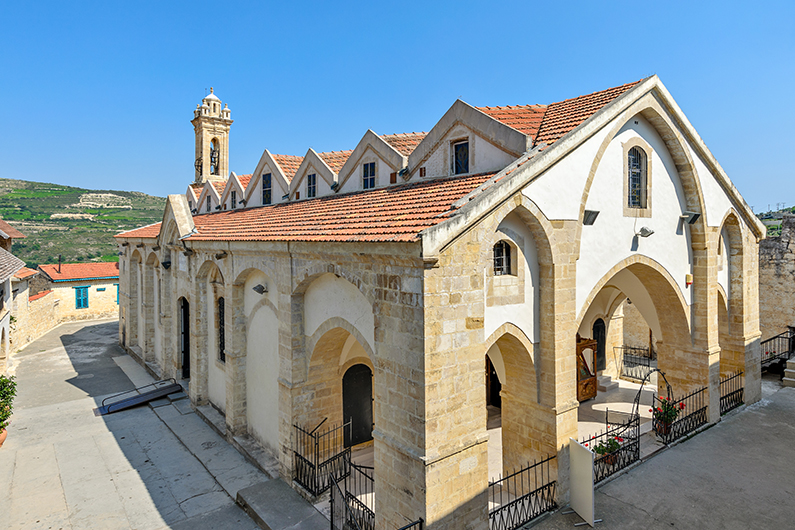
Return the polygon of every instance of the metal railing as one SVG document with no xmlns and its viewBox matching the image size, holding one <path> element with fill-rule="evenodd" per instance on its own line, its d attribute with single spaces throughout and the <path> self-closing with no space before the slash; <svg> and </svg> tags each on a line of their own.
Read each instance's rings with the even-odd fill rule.
<svg viewBox="0 0 795 530">
<path fill-rule="evenodd" d="M 346 496 L 340 488 L 339 483 L 333 473 L 327 476 L 330 492 L 329 502 L 330 512 L 330 530 L 365 530 L 359 526 L 352 509 L 346 501 Z"/>
<path fill-rule="evenodd" d="M 374 467 L 360 466 L 348 461 L 350 457 L 346 456 L 345 460 L 350 470 L 344 479 L 344 492 L 346 502 L 350 509 L 350 515 L 357 523 L 360 530 L 375 530 L 374 475 Z"/>
<path fill-rule="evenodd" d="M 513 530 L 543 514 L 558 507 L 555 500 L 556 488 L 556 480 L 551 480 L 550 462 L 557 457 L 553 455 L 536 462 L 505 477 L 489 483 L 489 530 Z"/>
<path fill-rule="evenodd" d="M 328 477 L 333 476 L 338 480 L 344 479 L 350 471 L 345 459 L 350 457 L 350 448 L 344 446 L 344 430 L 352 427 L 350 422 L 322 431 L 318 431 L 327 419 L 323 419 L 312 431 L 307 431 L 294 424 L 293 455 L 294 470 L 293 479 L 309 493 L 316 496 L 326 491 L 332 486 Z"/>
<path fill-rule="evenodd" d="M 614 347 L 614 353 L 619 352 L 623 358 L 621 374 L 622 376 L 640 381 L 655 368 L 657 367 L 657 355 L 654 349 L 625 346 Z"/>
<path fill-rule="evenodd" d="M 678 399 L 667 397 L 660 398 L 655 395 L 653 399 L 653 430 L 664 443 L 668 444 L 694 431 L 708 422 L 707 412 L 708 406 L 707 386 Z M 668 418 L 664 417 L 666 410 L 673 411 Z"/>
<path fill-rule="evenodd" d="M 640 414 L 631 414 L 623 421 L 610 422 L 608 416 L 610 411 L 606 411 L 606 429 L 603 433 L 586 438 L 581 443 L 595 453 L 594 462 L 594 482 L 597 483 L 625 468 L 640 459 Z M 611 451 L 599 452 L 599 447 L 606 449 L 612 446 L 617 446 Z"/>
<path fill-rule="evenodd" d="M 722 415 L 742 405 L 744 401 L 744 388 L 743 371 L 739 371 L 733 374 L 730 374 L 720 380 L 720 413 Z"/>
<path fill-rule="evenodd" d="M 786 360 L 790 359 L 795 349 L 795 328 L 790 327 L 787 331 L 775 336 L 760 343 L 761 355 L 761 364 L 764 369 L 777 360 L 781 359 Z"/>
<path fill-rule="evenodd" d="M 398 529 L 399 530 L 422 530 L 424 522 L 422 518 L 420 518 L 420 519 Z"/>
</svg>

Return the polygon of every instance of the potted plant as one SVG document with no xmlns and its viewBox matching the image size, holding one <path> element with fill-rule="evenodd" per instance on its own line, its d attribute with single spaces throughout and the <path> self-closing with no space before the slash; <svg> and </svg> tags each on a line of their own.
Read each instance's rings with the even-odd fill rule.
<svg viewBox="0 0 795 530">
<path fill-rule="evenodd" d="M 13 401 L 16 394 L 16 384 L 14 376 L 8 377 L 0 374 L 0 446 L 1 448 L 7 436 L 6 428 L 10 422 L 10 418 L 13 411 Z"/>
<path fill-rule="evenodd" d="M 614 437 L 605 439 L 600 441 L 593 446 L 592 451 L 602 457 L 604 457 L 604 462 L 608 465 L 614 465 L 617 459 L 617 451 L 621 448 L 621 444 L 625 440 L 621 437 L 615 435 Z M 584 445 L 588 447 L 589 443 Z"/>
<path fill-rule="evenodd" d="M 659 400 L 659 406 L 649 410 L 653 413 L 654 425 L 654 429 L 657 434 L 666 435 L 670 432 L 671 425 L 676 419 L 681 411 L 685 409 L 685 403 L 675 403 L 670 397 L 664 397 Z"/>
</svg>

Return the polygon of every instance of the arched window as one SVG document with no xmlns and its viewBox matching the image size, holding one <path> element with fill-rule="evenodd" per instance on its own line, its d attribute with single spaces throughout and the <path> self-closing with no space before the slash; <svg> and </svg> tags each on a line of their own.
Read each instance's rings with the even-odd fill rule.
<svg viewBox="0 0 795 530">
<path fill-rule="evenodd" d="M 511 275 L 511 249 L 509 244 L 504 241 L 500 241 L 495 244 L 493 249 L 494 269 L 494 276 L 507 275 Z"/>
<path fill-rule="evenodd" d="M 627 156 L 628 199 L 627 207 L 643 209 L 647 207 L 647 156 L 644 150 L 636 146 L 629 149 Z"/>
<path fill-rule="evenodd" d="M 218 328 L 219 352 L 219 359 L 221 362 L 225 362 L 225 301 L 223 297 L 219 297 L 217 304 Z"/>
<path fill-rule="evenodd" d="M 210 147 L 210 159 L 211 175 L 220 175 L 220 153 L 218 141 L 217 139 L 212 139 Z"/>
</svg>

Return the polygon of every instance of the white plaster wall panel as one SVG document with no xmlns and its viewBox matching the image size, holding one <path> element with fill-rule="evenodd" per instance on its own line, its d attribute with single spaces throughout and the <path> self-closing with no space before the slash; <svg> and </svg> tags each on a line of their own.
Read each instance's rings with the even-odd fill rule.
<svg viewBox="0 0 795 530">
<path fill-rule="evenodd" d="M 210 402 L 223 412 L 226 408 L 226 383 L 225 370 L 219 367 L 218 342 L 218 337 L 215 327 L 216 317 L 216 311 L 215 302 L 208 292 L 208 299 L 213 301 L 209 304 L 207 318 L 207 344 L 203 346 L 206 352 L 208 363 L 208 395 Z"/>
<path fill-rule="evenodd" d="M 653 127 L 637 115 L 625 125 L 607 147 L 595 175 L 585 208 L 601 212 L 593 226 L 583 226 L 580 250 L 580 264 L 577 268 L 577 301 L 578 315 L 594 286 L 617 263 L 635 254 L 643 254 L 661 264 L 673 278 L 689 304 L 692 294 L 685 286 L 685 275 L 691 272 L 689 225 L 682 225 L 679 217 L 685 209 L 684 195 L 674 163 L 662 140 Z M 652 218 L 633 218 L 623 216 L 624 186 L 624 157 L 622 144 L 634 137 L 641 137 L 652 149 L 651 202 Z M 633 250 L 633 237 L 645 225 L 656 232 L 648 238 L 637 238 L 637 250 Z M 560 201 L 576 204 L 578 201 Z M 559 190 L 566 190 L 562 184 Z"/>
<path fill-rule="evenodd" d="M 252 312 L 259 303 L 265 298 L 270 301 L 276 308 L 276 297 L 277 295 L 275 283 L 266 275 L 262 272 L 257 270 L 251 272 L 247 277 L 243 288 L 244 302 L 244 311 L 246 316 L 250 318 Z M 267 292 L 262 294 L 257 293 L 254 289 L 257 285 L 261 285 L 267 289 Z"/>
<path fill-rule="evenodd" d="M 307 290 L 304 297 L 304 312 L 305 334 L 310 337 L 323 322 L 333 317 L 341 317 L 357 328 L 367 342 L 371 350 L 375 352 L 374 343 L 374 317 L 371 305 L 358 288 L 346 280 L 329 273 L 321 276 L 312 283 Z"/>
<path fill-rule="evenodd" d="M 474 174 L 500 170 L 512 163 L 517 158 L 498 148 L 484 138 L 477 135 L 472 135 L 470 141 L 473 146 L 474 157 L 470 153 L 470 173 Z"/>
<path fill-rule="evenodd" d="M 539 272 L 536 246 L 531 232 L 517 216 L 509 215 L 499 226 L 500 237 L 512 241 L 521 251 L 523 259 L 517 261 L 517 266 L 524 267 L 524 276 L 525 302 L 520 304 L 513 304 L 486 306 L 484 316 L 484 336 L 488 337 L 501 326 L 506 323 L 512 323 L 522 330 L 532 342 L 537 343 L 540 339 L 539 314 L 540 295 L 539 288 Z M 493 274 L 492 267 L 486 266 L 486 274 Z M 517 240 L 512 234 L 517 234 L 523 241 Z"/>
<path fill-rule="evenodd" d="M 369 358 L 367 353 L 359 342 L 351 335 L 349 335 L 342 349 L 340 356 L 339 365 L 340 367 L 344 366 L 347 362 L 356 358 Z"/>
<path fill-rule="evenodd" d="M 612 127 L 612 123 L 607 125 L 565 157 L 531 182 L 523 190 L 523 194 L 533 201 L 549 220 L 577 220 L 579 216 L 580 201 L 578 199 L 584 191 L 589 172 L 594 159 L 602 143 Z M 565 199 L 561 193 L 566 193 Z"/>
<path fill-rule="evenodd" d="M 506 375 L 504 361 L 501 351 L 496 343 L 491 346 L 487 352 L 487 355 L 491 361 L 493 365 L 498 376 L 498 378 L 501 384 L 505 385 L 506 379 Z"/>
<path fill-rule="evenodd" d="M 163 293 L 161 291 L 160 267 L 158 263 L 153 273 L 154 279 L 153 284 L 154 290 L 154 294 L 153 298 L 154 302 L 153 314 L 154 324 L 154 354 L 156 363 L 161 369 L 165 369 L 162 347 L 162 321 L 161 316 L 162 310 L 161 305 Z"/>
<path fill-rule="evenodd" d="M 708 226 L 719 227 L 726 213 L 731 209 L 732 205 L 731 201 L 726 193 L 693 148 L 688 141 L 688 148 L 692 159 L 694 163 L 701 186 L 705 204 L 706 218 Z"/>
<path fill-rule="evenodd" d="M 135 280 L 137 282 L 138 304 L 136 309 L 137 313 L 137 344 L 141 347 L 142 351 L 145 347 L 145 315 L 142 302 L 145 298 L 143 290 L 143 266 L 139 261 L 134 264 Z"/>
<path fill-rule="evenodd" d="M 464 139 L 472 135 L 472 131 L 460 124 L 451 129 L 438 144 L 433 152 L 422 165 L 426 168 L 426 177 L 431 177 L 446 176 L 451 174 L 450 165 L 450 142 L 454 140 Z"/>
<path fill-rule="evenodd" d="M 719 255 L 718 282 L 723 288 L 727 298 L 731 297 L 729 280 L 730 276 L 730 260 L 729 235 L 724 227 L 721 231 L 720 243 L 722 247 L 720 257 Z"/>
<path fill-rule="evenodd" d="M 249 430 L 272 454 L 278 454 L 279 441 L 278 378 L 279 370 L 278 343 L 278 318 L 268 306 L 261 306 L 249 319 L 247 343 L 246 374 L 246 407 Z"/>
</svg>

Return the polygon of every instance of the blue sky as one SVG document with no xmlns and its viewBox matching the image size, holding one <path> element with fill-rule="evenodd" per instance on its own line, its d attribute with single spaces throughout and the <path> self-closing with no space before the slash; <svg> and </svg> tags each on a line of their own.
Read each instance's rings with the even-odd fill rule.
<svg viewBox="0 0 795 530">
<path fill-rule="evenodd" d="M 0 17 L 0 96 L 3 107 L 0 177 L 51 182 L 88 188 L 137 190 L 152 194 L 182 193 L 193 177 L 192 111 L 211 85 L 233 112 L 229 167 L 239 174 L 252 172 L 265 147 L 274 153 L 303 155 L 309 146 L 320 151 L 354 148 L 368 127 L 381 134 L 428 130 L 457 98 L 478 106 L 553 102 L 658 74 L 755 212 L 777 203 L 795 204 L 794 171 L 789 157 L 794 141 L 795 106 L 791 96 L 795 82 L 795 2 L 466 2 L 200 2 L 141 1 L 133 2 L 5 2 Z"/>
</svg>

